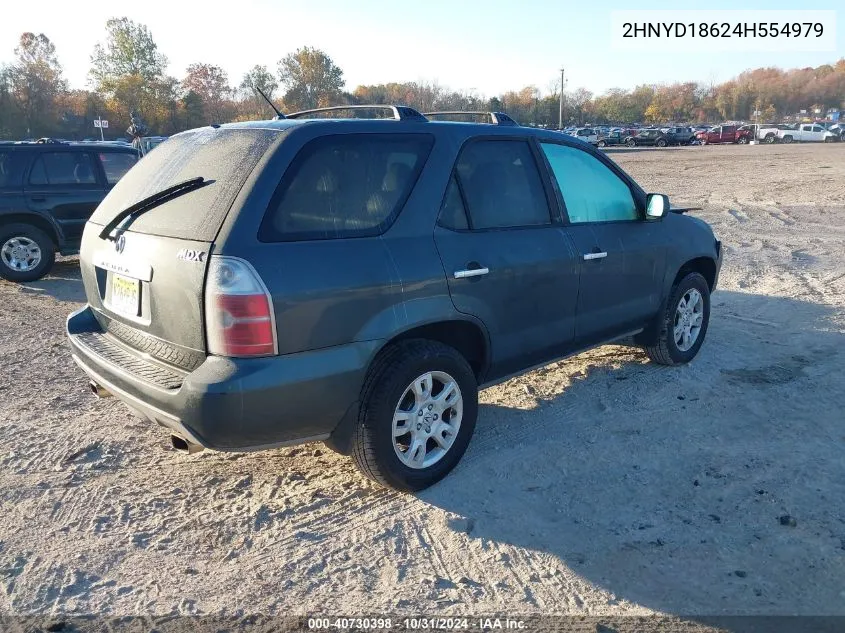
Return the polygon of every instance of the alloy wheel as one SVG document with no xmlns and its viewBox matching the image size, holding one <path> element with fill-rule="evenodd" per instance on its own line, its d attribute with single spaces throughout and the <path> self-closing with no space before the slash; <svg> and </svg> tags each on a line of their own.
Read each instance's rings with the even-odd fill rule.
<svg viewBox="0 0 845 633">
<path fill-rule="evenodd" d="M 463 397 L 457 381 L 446 372 L 433 371 L 420 375 L 405 389 L 395 409 L 392 427 L 394 452 L 404 465 L 414 469 L 428 468 L 441 460 L 452 447 L 458 435 L 463 415 Z"/>
<path fill-rule="evenodd" d="M 18 272 L 28 272 L 34 270 L 40 263 L 42 259 L 42 254 L 40 246 L 33 239 L 23 236 L 14 236 L 6 240 L 0 249 L 0 258 L 7 267 Z"/>
<path fill-rule="evenodd" d="M 690 288 L 683 296 L 678 303 L 675 314 L 673 332 L 675 344 L 681 352 L 686 352 L 695 344 L 701 332 L 704 316 L 704 301 L 700 292 L 694 288 Z"/>
</svg>

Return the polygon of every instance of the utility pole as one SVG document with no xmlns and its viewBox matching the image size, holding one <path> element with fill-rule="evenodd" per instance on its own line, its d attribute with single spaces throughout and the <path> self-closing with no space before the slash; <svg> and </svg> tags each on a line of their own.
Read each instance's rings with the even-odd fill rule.
<svg viewBox="0 0 845 633">
<path fill-rule="evenodd" d="M 565 83 L 564 68 L 561 68 L 561 78 L 560 93 L 559 116 L 559 129 L 563 129 L 564 98 L 564 87 Z"/>
</svg>

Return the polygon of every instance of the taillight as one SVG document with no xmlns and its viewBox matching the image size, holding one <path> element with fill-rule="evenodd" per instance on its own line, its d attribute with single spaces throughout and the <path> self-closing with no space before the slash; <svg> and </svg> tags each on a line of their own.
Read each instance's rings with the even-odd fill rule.
<svg viewBox="0 0 845 633">
<path fill-rule="evenodd" d="M 255 270 L 248 262 L 238 258 L 226 256 L 211 256 L 209 263 L 205 294 L 205 315 L 209 353 L 217 355 L 235 357 L 269 356 L 278 353 L 272 303 L 268 290 Z"/>
</svg>

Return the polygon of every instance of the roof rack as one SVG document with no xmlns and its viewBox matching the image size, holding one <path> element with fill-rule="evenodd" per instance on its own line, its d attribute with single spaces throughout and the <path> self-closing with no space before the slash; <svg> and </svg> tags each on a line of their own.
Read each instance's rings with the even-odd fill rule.
<svg viewBox="0 0 845 633">
<path fill-rule="evenodd" d="M 507 126 L 518 126 L 519 124 L 508 115 L 502 112 L 486 111 L 436 111 L 424 113 L 424 117 L 439 117 L 465 115 L 476 116 L 482 116 L 489 117 L 489 123 L 494 125 Z"/>
<path fill-rule="evenodd" d="M 346 110 L 389 110 L 393 113 L 391 119 L 403 121 L 426 121 L 427 119 L 421 113 L 414 109 L 406 106 L 386 105 L 343 105 L 305 110 L 283 115 L 287 119 L 306 117 L 311 114 Z"/>
</svg>

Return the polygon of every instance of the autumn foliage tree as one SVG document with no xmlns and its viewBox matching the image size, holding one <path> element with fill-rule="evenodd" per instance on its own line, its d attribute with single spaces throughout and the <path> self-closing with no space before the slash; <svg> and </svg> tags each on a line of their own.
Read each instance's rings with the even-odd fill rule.
<svg viewBox="0 0 845 633">
<path fill-rule="evenodd" d="M 263 91 L 284 112 L 340 104 L 402 103 L 422 110 L 482 110 L 505 111 L 523 125 L 557 128 L 561 86 L 553 81 L 543 90 L 531 85 L 487 97 L 468 90 L 451 90 L 434 81 L 401 81 L 359 86 L 344 92 L 344 72 L 326 52 L 306 45 L 280 59 L 274 72 L 259 63 L 246 72 L 235 88 L 223 68 L 203 60 L 190 65 L 181 81 L 168 74 L 168 61 L 146 26 L 124 17 L 107 20 L 104 39 L 94 47 L 91 57 L 90 89 L 70 89 L 64 80 L 57 50 L 45 34 L 24 33 L 14 48 L 11 63 L 0 67 L 0 139 L 55 135 L 73 139 L 94 136 L 93 120 L 99 116 L 110 120 L 109 137 L 123 136 L 132 109 L 139 112 L 154 134 L 168 134 L 217 122 L 271 118 L 272 111 L 258 91 Z M 565 124 L 703 122 L 753 119 L 757 110 L 761 121 L 822 115 L 832 108 L 845 108 L 845 58 L 832 64 L 788 70 L 769 67 L 750 70 L 720 84 L 712 81 L 663 84 L 642 84 L 630 89 L 614 88 L 598 96 L 583 88 L 563 92 Z"/>
</svg>

